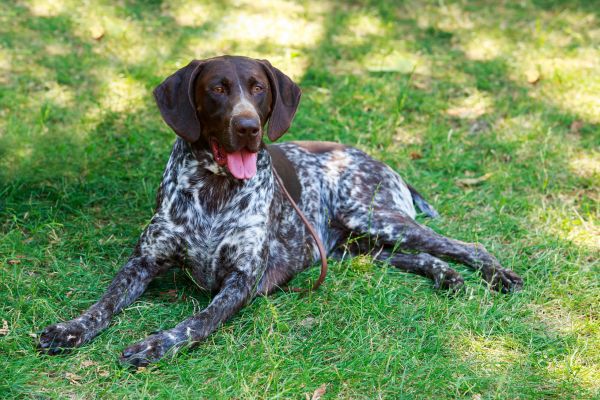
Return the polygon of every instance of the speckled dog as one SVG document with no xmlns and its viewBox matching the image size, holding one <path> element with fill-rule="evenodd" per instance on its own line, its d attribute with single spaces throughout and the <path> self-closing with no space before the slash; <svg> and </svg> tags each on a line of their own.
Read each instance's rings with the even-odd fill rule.
<svg viewBox="0 0 600 400">
<path fill-rule="evenodd" d="M 330 256 L 339 256 L 345 251 L 351 254 L 368 253 L 400 269 L 432 278 L 436 288 L 457 288 L 463 284 L 463 278 L 440 259 L 449 259 L 479 270 L 493 289 L 507 291 L 519 289 L 523 281 L 513 272 L 503 268 L 481 245 L 465 243 L 442 236 L 414 221 L 415 205 L 432 218 L 438 213 L 392 169 L 354 148 L 328 142 L 297 142 L 268 146 L 262 142 L 263 128 L 268 121 L 267 134 L 271 141 L 279 139 L 289 128 L 302 94 L 298 86 L 268 62 L 241 57 L 224 56 L 202 61 L 194 61 L 165 80 L 154 92 L 162 117 L 180 137 L 175 143 L 158 192 L 155 215 L 141 236 L 132 256 L 118 273 L 102 298 L 76 319 L 47 327 L 40 336 L 39 348 L 50 354 L 87 343 L 109 324 L 112 316 L 139 297 L 153 278 L 173 267 L 188 268 L 197 284 L 215 294 L 207 308 L 170 329 L 156 333 L 124 350 L 120 359 L 135 366 L 143 366 L 186 344 L 202 341 L 221 324 L 257 295 L 270 294 L 319 259 L 316 244 L 274 180 L 273 167 L 281 175 L 287 189 L 316 229 Z"/>
</svg>

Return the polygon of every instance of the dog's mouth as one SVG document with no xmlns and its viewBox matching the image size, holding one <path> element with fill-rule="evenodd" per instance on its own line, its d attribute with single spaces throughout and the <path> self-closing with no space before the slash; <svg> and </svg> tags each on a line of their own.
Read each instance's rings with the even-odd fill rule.
<svg viewBox="0 0 600 400">
<path fill-rule="evenodd" d="M 211 138 L 210 144 L 214 159 L 218 165 L 227 167 L 232 176 L 238 179 L 250 179 L 256 174 L 257 168 L 257 152 L 253 152 L 245 148 L 232 152 L 226 152 L 224 148 L 218 142 L 215 138 Z"/>
</svg>

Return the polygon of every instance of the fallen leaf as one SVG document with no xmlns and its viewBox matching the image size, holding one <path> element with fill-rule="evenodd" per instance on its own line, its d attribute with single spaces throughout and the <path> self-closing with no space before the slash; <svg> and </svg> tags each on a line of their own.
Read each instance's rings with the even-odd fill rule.
<svg viewBox="0 0 600 400">
<path fill-rule="evenodd" d="M 107 377 L 109 376 L 109 372 L 105 370 L 100 370 L 98 373 L 99 376 L 103 377 Z"/>
<path fill-rule="evenodd" d="M 481 104 L 477 104 L 472 106 L 461 106 L 447 109 L 446 113 L 450 116 L 462 119 L 475 119 L 486 113 L 485 105 Z"/>
<path fill-rule="evenodd" d="M 312 396 L 311 400 L 319 400 L 326 392 L 327 385 L 326 384 L 322 384 L 321 386 L 314 391 Z"/>
<path fill-rule="evenodd" d="M 489 179 L 492 175 L 492 173 L 486 173 L 485 175 L 475 178 L 470 178 L 456 179 L 456 184 L 461 187 L 466 187 L 475 186 Z"/>
<path fill-rule="evenodd" d="M 584 125 L 583 121 L 579 120 L 576 120 L 572 122 L 570 126 L 570 133 L 575 135 L 579 135 L 580 133 L 581 127 L 582 129 Z"/>
<path fill-rule="evenodd" d="M 100 40 L 104 37 L 105 33 L 105 32 L 104 28 L 100 25 L 95 25 L 90 28 L 90 32 L 91 36 L 94 40 Z"/>
<path fill-rule="evenodd" d="M 20 264 L 21 261 L 17 259 L 10 259 L 12 260 L 8 260 L 8 264 L 11 265 L 15 265 Z"/>
<path fill-rule="evenodd" d="M 4 336 L 8 334 L 9 332 L 9 328 L 8 323 L 6 320 L 2 320 L 2 328 L 0 328 L 0 335 Z"/>
<path fill-rule="evenodd" d="M 68 372 L 65 374 L 65 378 L 67 378 L 72 385 L 78 385 L 82 384 L 80 382 L 82 378 L 82 377 L 73 373 Z"/>
<path fill-rule="evenodd" d="M 410 155 L 411 160 L 415 160 L 420 159 L 423 157 L 421 153 L 417 152 L 411 152 Z"/>
<path fill-rule="evenodd" d="M 527 71 L 526 72 L 526 76 L 527 82 L 533 85 L 537 84 L 540 81 L 541 77 L 539 70 L 536 68 L 532 68 Z"/>
<path fill-rule="evenodd" d="M 82 368 L 83 367 L 86 368 L 91 366 L 95 366 L 99 364 L 98 363 L 90 360 L 86 360 L 81 363 Z"/>
</svg>

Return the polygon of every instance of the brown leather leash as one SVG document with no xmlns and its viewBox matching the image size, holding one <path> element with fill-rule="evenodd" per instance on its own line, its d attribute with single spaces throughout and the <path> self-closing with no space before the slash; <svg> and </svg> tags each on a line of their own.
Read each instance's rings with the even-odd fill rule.
<svg viewBox="0 0 600 400">
<path fill-rule="evenodd" d="M 310 290 L 314 291 L 319 288 L 326 278 L 328 267 L 326 254 L 324 246 L 317 234 L 315 230 L 286 189 L 284 184 L 275 168 L 272 168 L 275 179 L 286 197 L 316 242 L 320 254 L 321 262 L 321 268 L 319 277 Z M 289 292 L 305 293 L 309 291 L 308 289 L 292 288 L 286 286 L 282 289 Z"/>
</svg>

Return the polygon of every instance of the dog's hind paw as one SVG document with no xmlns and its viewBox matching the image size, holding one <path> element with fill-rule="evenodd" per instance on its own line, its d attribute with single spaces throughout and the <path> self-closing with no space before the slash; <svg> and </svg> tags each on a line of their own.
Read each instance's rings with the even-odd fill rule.
<svg viewBox="0 0 600 400">
<path fill-rule="evenodd" d="M 523 280 L 518 274 L 511 270 L 500 267 L 496 267 L 491 269 L 485 270 L 483 272 L 484 279 L 488 282 L 491 288 L 497 291 L 504 293 L 515 292 L 520 291 L 523 287 Z"/>
<path fill-rule="evenodd" d="M 464 280 L 462 276 L 456 271 L 450 268 L 447 268 L 436 274 L 433 277 L 435 289 L 441 289 L 448 290 L 452 292 L 458 291 L 462 288 L 464 284 Z"/>
</svg>

